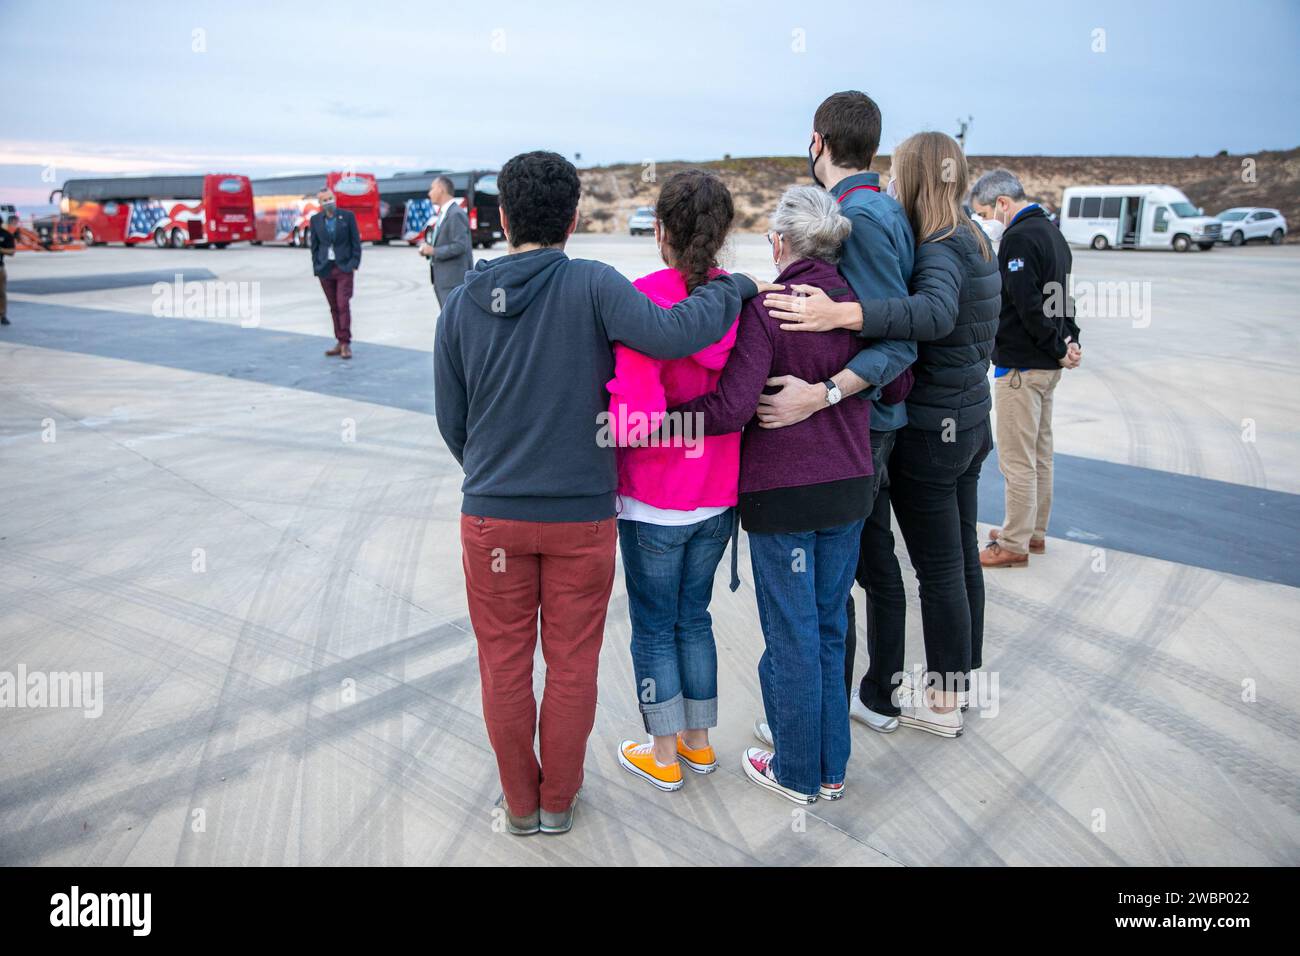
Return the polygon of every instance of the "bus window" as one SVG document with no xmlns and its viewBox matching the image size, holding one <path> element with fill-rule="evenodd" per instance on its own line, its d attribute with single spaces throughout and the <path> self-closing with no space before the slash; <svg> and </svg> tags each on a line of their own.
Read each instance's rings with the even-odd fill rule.
<svg viewBox="0 0 1300 956">
<path fill-rule="evenodd" d="M 1084 197 L 1082 205 L 1082 218 L 1087 219 L 1094 219 L 1099 217 L 1101 206 L 1101 197 Z"/>
<path fill-rule="evenodd" d="M 1164 233 L 1168 231 L 1168 208 L 1161 206 L 1155 211 L 1153 221 L 1153 232 L 1160 233 Z"/>
<path fill-rule="evenodd" d="M 1070 218 L 1079 218 L 1081 206 L 1081 197 L 1075 196 L 1069 200 L 1069 209 L 1068 214 Z"/>
<path fill-rule="evenodd" d="M 1117 219 L 1120 217 L 1122 197 L 1107 197 L 1102 201 L 1101 218 L 1110 219 Z"/>
</svg>

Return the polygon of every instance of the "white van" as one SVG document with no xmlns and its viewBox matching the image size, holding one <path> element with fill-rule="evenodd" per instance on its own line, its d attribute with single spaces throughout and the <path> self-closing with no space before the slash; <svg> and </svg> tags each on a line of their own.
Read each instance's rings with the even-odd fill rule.
<svg viewBox="0 0 1300 956">
<path fill-rule="evenodd" d="M 1171 248 L 1180 252 L 1187 251 L 1193 243 L 1203 250 L 1211 250 L 1221 237 L 1221 223 L 1191 204 L 1181 191 L 1168 185 L 1147 184 L 1073 187 L 1064 190 L 1059 224 L 1064 238 L 1071 244 L 1089 246 L 1100 251 L 1109 248 Z"/>
</svg>

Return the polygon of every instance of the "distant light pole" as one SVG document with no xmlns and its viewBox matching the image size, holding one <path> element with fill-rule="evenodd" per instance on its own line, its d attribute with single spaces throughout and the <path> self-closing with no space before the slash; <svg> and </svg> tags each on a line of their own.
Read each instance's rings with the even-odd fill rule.
<svg viewBox="0 0 1300 956">
<path fill-rule="evenodd" d="M 966 139 L 969 129 L 973 122 L 973 116 L 969 116 L 965 119 L 958 118 L 959 131 L 956 133 L 955 137 L 964 153 L 966 146 Z"/>
</svg>

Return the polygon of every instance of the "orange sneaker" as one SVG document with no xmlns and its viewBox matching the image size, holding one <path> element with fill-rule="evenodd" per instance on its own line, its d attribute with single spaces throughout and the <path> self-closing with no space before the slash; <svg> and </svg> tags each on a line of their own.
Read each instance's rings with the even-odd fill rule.
<svg viewBox="0 0 1300 956">
<path fill-rule="evenodd" d="M 618 756 L 620 764 L 631 773 L 646 780 L 661 791 L 670 792 L 681 789 L 684 783 L 680 764 L 676 761 L 667 766 L 662 766 L 656 761 L 651 743 L 638 743 L 633 740 L 624 740 L 620 746 Z"/>
<path fill-rule="evenodd" d="M 699 774 L 708 774 L 714 772 L 717 768 L 717 759 L 713 748 L 709 746 L 698 749 L 692 749 L 687 746 L 680 732 L 677 736 L 676 748 L 678 757 L 691 770 Z"/>
</svg>

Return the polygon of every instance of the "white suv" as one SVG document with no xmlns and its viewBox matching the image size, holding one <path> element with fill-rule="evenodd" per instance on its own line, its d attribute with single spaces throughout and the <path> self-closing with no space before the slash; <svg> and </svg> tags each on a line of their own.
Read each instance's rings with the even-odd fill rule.
<svg viewBox="0 0 1300 956">
<path fill-rule="evenodd" d="M 1275 245 L 1282 243 L 1287 227 L 1285 219 L 1277 209 L 1254 207 L 1236 207 L 1220 213 L 1215 217 L 1222 222 L 1221 241 L 1229 243 L 1234 246 L 1240 246 L 1253 239 L 1264 239 Z"/>
</svg>

